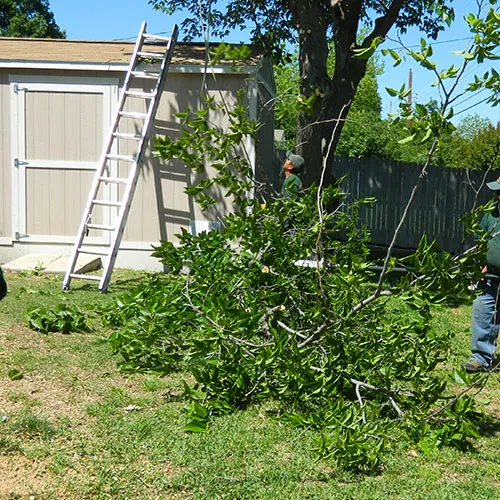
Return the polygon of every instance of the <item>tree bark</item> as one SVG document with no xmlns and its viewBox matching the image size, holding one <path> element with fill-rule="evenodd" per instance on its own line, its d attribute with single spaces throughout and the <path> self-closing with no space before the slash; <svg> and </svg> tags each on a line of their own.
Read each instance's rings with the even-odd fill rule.
<svg viewBox="0 0 500 500">
<path fill-rule="evenodd" d="M 306 160 L 305 178 L 308 185 L 318 180 L 318 174 L 321 169 L 321 126 L 319 122 L 324 113 L 324 102 L 325 96 L 331 93 L 332 82 L 327 73 L 327 63 L 329 50 L 327 38 L 328 22 L 326 10 L 323 6 L 321 1 L 290 1 L 290 6 L 293 19 L 298 29 L 299 39 L 300 94 L 305 102 L 310 104 L 299 107 L 297 121 L 296 149 Z"/>
<path fill-rule="evenodd" d="M 361 44 L 357 41 L 358 30 L 363 6 L 363 0 L 331 0 L 327 2 L 319 0 L 288 0 L 293 20 L 299 30 L 299 61 L 301 93 L 305 101 L 312 100 L 310 107 L 299 108 L 297 120 L 297 152 L 306 159 L 305 184 L 319 183 L 324 161 L 327 165 L 331 165 L 338 140 L 360 81 L 366 73 L 367 60 L 354 57 L 354 49 L 368 48 L 376 37 L 384 38 L 396 20 L 405 0 L 393 0 L 385 13 L 375 20 L 374 28 Z M 334 27 L 335 67 L 333 76 L 327 75 L 328 43 L 328 27 Z M 325 179 L 325 186 L 333 182 L 333 175 L 328 175 Z"/>
</svg>

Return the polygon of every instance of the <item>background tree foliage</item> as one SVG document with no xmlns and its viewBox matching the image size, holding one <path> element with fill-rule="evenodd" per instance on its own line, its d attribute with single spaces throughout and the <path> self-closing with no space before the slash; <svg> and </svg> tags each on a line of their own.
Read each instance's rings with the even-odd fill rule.
<svg viewBox="0 0 500 500">
<path fill-rule="evenodd" d="M 182 26 L 189 37 L 212 33 L 223 38 L 230 30 L 252 28 L 252 39 L 261 45 L 280 62 L 286 55 L 285 44 L 298 42 L 299 48 L 300 95 L 309 106 L 298 109 L 296 147 L 298 152 L 304 156 L 308 166 L 306 182 L 319 182 L 324 158 L 328 161 L 333 157 L 341 132 L 359 84 L 366 72 L 368 59 L 394 25 L 404 34 L 409 26 L 417 26 L 430 37 L 435 38 L 444 25 L 454 18 L 450 0 L 418 0 L 410 2 L 403 0 L 339 0 L 332 2 L 324 0 L 250 0 L 212 1 L 201 3 L 196 0 L 148 0 L 155 7 L 169 13 L 182 9 L 189 13 Z M 335 57 L 334 73 L 328 72 L 328 60 L 333 46 Z M 371 28 L 364 37 L 360 31 L 363 20 Z"/>
<path fill-rule="evenodd" d="M 377 75 L 382 73 L 383 67 L 378 58 L 372 57 L 368 63 L 366 73 L 359 85 L 351 107 L 350 113 L 344 125 L 336 151 L 336 156 L 361 157 L 387 157 L 385 152 L 389 136 L 387 130 L 387 122 L 383 121 L 381 115 L 382 100 L 378 88 Z M 301 97 L 299 93 L 299 82 L 298 55 L 295 53 L 289 62 L 275 65 L 275 77 L 277 98 L 275 106 L 276 128 L 284 130 L 286 139 L 286 149 L 292 151 L 295 147 L 295 139 L 297 132 L 297 117 L 300 108 L 307 109 L 308 105 Z M 333 54 L 329 61 L 329 67 L 333 69 L 335 62 Z"/>
<path fill-rule="evenodd" d="M 48 0 L 0 0 L 0 36 L 9 37 L 48 38 L 66 38 L 66 32 L 60 29 L 56 22 L 53 14 L 50 9 Z"/>
<path fill-rule="evenodd" d="M 443 163 L 449 166 L 459 168 L 468 168 L 476 170 L 500 170 L 500 124 L 494 125 L 489 122 L 474 120 L 473 124 L 475 128 L 471 136 L 470 123 L 466 121 L 463 127 L 459 126 L 456 132 L 443 150 L 440 156 Z"/>
</svg>

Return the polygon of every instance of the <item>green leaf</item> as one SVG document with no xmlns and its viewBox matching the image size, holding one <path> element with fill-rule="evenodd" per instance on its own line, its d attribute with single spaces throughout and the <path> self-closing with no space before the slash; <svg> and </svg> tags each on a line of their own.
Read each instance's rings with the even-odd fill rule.
<svg viewBox="0 0 500 500">
<path fill-rule="evenodd" d="M 425 134 L 420 141 L 420 144 L 422 144 L 426 142 L 432 135 L 433 132 L 431 127 L 428 127 Z"/>
<path fill-rule="evenodd" d="M 376 37 L 371 43 L 369 47 L 358 49 L 354 49 L 352 59 L 361 59 L 365 60 L 370 58 L 375 52 L 377 48 L 383 40 L 381 37 Z"/>
<path fill-rule="evenodd" d="M 407 136 L 407 137 L 403 139 L 398 141 L 398 143 L 402 145 L 405 144 L 409 143 L 409 142 L 413 141 L 416 136 L 416 134 L 411 134 L 413 135 Z"/>
<path fill-rule="evenodd" d="M 455 382 L 456 382 L 461 385 L 466 385 L 466 382 L 459 373 L 455 371 L 453 374 L 453 375 Z"/>
<path fill-rule="evenodd" d="M 427 115 L 427 109 L 424 105 L 420 104 L 417 103 L 415 106 L 416 111 L 420 118 Z"/>
<path fill-rule="evenodd" d="M 187 432 L 200 433 L 209 431 L 208 422 L 196 421 L 192 421 L 190 422 L 184 426 L 184 430 Z"/>
<path fill-rule="evenodd" d="M 18 369 L 12 369 L 8 371 L 8 377 L 12 380 L 19 380 L 23 378 L 23 376 L 24 376 L 22 371 Z"/>
</svg>

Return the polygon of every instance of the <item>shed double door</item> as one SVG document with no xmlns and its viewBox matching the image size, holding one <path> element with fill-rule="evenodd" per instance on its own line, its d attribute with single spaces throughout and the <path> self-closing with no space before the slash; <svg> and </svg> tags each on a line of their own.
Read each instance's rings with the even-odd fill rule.
<svg viewBox="0 0 500 500">
<path fill-rule="evenodd" d="M 13 217 L 14 239 L 19 241 L 61 243 L 72 242 L 77 231 L 93 177 L 102 149 L 104 137 L 111 122 L 112 110 L 117 100 L 117 85 L 115 81 L 98 84 L 86 82 L 81 79 L 73 79 L 63 82 L 11 81 L 13 139 Z M 93 243 L 107 243 L 108 234 L 96 234 Z M 104 220 L 98 222 L 106 223 L 111 214 L 105 211 L 100 215 Z"/>
</svg>

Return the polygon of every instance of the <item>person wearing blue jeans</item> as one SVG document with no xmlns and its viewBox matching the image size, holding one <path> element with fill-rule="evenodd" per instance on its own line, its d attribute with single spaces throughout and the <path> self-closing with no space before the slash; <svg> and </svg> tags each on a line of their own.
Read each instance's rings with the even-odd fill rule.
<svg viewBox="0 0 500 500">
<path fill-rule="evenodd" d="M 481 293 L 473 302 L 472 315 L 471 344 L 471 359 L 462 365 L 467 372 L 489 371 L 493 365 L 499 329 L 500 315 L 499 291 L 500 275 L 500 177 L 495 181 L 487 183 L 488 188 L 493 191 L 498 204 L 492 212 L 484 215 L 480 223 L 481 228 L 485 230 L 489 235 L 487 254 L 487 264 L 484 278 L 480 280 L 478 287 Z"/>
</svg>

